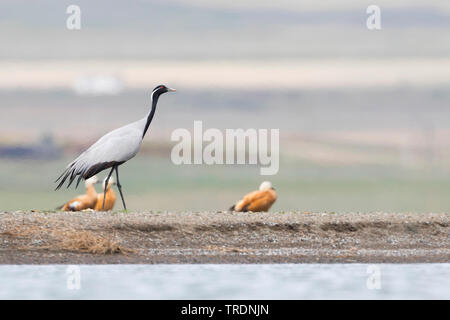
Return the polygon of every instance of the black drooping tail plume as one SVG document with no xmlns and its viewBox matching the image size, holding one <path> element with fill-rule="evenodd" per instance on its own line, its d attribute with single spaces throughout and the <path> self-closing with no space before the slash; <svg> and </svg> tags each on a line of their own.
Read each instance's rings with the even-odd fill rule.
<svg viewBox="0 0 450 320">
<path fill-rule="evenodd" d="M 77 176 L 75 173 L 75 168 L 73 168 L 74 164 L 73 162 L 69 167 L 65 169 L 63 173 L 54 181 L 57 182 L 61 179 L 61 180 L 55 189 L 56 190 L 58 190 L 64 183 L 69 176 L 70 176 L 69 181 L 68 188 L 70 185 L 76 177 Z"/>
<path fill-rule="evenodd" d="M 69 178 L 69 182 L 66 188 L 70 188 L 69 187 L 78 175 L 78 179 L 76 185 L 76 189 L 82 179 L 86 180 L 90 178 L 100 172 L 106 169 L 120 165 L 125 162 L 118 162 L 114 161 L 97 163 L 88 167 L 82 167 L 77 170 L 77 167 L 80 167 L 75 160 L 61 175 L 55 182 L 58 182 L 61 178 L 61 180 L 55 190 L 57 190 L 63 185 L 65 181 Z"/>
</svg>

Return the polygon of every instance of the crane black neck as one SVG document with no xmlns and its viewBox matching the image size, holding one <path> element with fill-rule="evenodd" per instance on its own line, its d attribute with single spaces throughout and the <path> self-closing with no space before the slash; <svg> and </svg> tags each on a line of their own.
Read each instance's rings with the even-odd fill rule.
<svg viewBox="0 0 450 320">
<path fill-rule="evenodd" d="M 143 139 L 147 131 L 155 113 L 156 109 L 156 107 L 160 94 L 156 92 L 155 91 L 152 95 L 152 105 L 151 110 L 148 115 L 147 118 L 146 124 L 143 133 L 142 137 Z"/>
</svg>

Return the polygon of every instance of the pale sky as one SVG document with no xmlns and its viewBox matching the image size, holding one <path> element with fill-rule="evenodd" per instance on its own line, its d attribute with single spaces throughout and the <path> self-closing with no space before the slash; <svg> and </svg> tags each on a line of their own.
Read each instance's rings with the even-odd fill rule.
<svg viewBox="0 0 450 320">
<path fill-rule="evenodd" d="M 356 0 L 323 0 L 319 1 L 315 0 L 275 0 L 241 0 L 237 1 L 221 0 L 217 0 L 213 1 L 209 0 L 176 0 L 173 2 L 183 3 L 189 5 L 196 5 L 205 7 L 240 8 L 284 8 L 292 10 L 309 10 L 313 11 L 320 10 L 341 10 L 355 9 L 373 4 L 381 7 L 396 8 L 405 6 L 412 7 L 418 7 L 422 6 L 433 7 L 450 12 L 450 1 L 446 0 L 435 0 L 431 1 L 423 0 L 378 0 L 374 1 Z"/>
</svg>

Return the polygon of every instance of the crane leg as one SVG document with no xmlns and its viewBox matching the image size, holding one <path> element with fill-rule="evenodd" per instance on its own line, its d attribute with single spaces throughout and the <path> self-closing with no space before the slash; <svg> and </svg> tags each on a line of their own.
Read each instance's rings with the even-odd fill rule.
<svg viewBox="0 0 450 320">
<path fill-rule="evenodd" d="M 105 182 L 104 195 L 103 200 L 102 211 L 104 211 L 104 208 L 106 196 L 106 192 L 109 180 L 113 172 L 115 167 L 112 167 L 111 171 L 109 173 Z"/>
<path fill-rule="evenodd" d="M 121 186 L 119 179 L 118 166 L 115 166 L 117 182 L 117 186 L 119 190 L 120 195 L 122 200 L 123 206 L 125 210 L 126 212 L 127 210 L 125 202 L 122 191 Z"/>
</svg>

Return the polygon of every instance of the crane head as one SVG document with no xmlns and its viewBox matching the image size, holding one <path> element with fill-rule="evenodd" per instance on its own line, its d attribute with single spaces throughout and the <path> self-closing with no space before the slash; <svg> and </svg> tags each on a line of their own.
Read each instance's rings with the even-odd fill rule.
<svg viewBox="0 0 450 320">
<path fill-rule="evenodd" d="M 155 87 L 152 92 L 152 96 L 158 95 L 156 96 L 158 96 L 164 93 L 169 92 L 175 92 L 176 90 L 177 89 L 170 88 L 164 85 L 159 85 Z"/>
</svg>

